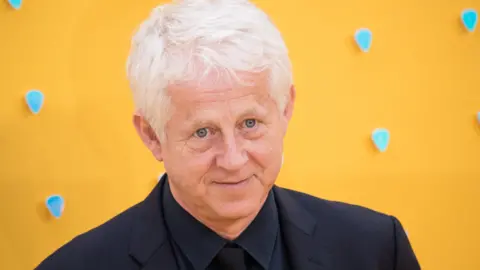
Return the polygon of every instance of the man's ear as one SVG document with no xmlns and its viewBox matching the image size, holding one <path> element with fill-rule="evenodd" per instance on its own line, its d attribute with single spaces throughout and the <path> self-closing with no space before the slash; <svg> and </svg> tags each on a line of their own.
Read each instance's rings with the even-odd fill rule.
<svg viewBox="0 0 480 270">
<path fill-rule="evenodd" d="M 288 94 L 286 105 L 284 111 L 284 116 L 287 120 L 289 122 L 293 114 L 294 105 L 296 97 L 296 92 L 295 87 L 293 84 L 290 88 L 289 95 Z"/>
<path fill-rule="evenodd" d="M 139 113 L 135 113 L 133 116 L 133 123 L 137 133 L 146 147 L 151 151 L 155 158 L 159 161 L 163 161 L 162 150 L 160 142 L 154 130 L 145 118 Z"/>
</svg>

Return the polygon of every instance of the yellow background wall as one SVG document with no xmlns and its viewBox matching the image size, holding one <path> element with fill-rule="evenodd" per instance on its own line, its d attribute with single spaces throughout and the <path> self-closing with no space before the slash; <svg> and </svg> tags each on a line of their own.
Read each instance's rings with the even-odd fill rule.
<svg viewBox="0 0 480 270">
<path fill-rule="evenodd" d="M 480 29 L 469 35 L 460 24 L 459 15 L 463 8 L 480 8 L 480 0 L 432 1 L 405 0 L 399 1 L 369 0 L 327 1 L 300 0 L 258 0 L 259 5 L 269 13 L 282 31 L 291 50 L 298 94 L 298 102 L 286 143 L 285 162 L 278 184 L 326 198 L 364 205 L 399 217 L 407 230 L 424 270 L 479 270 L 480 213 L 480 128 L 474 117 L 480 109 Z M 131 33 L 159 1 L 155 0 L 129 1 L 123 0 L 43 1 L 26 0 L 20 11 L 11 10 L 6 1 L 0 2 L 0 204 L 0 269 L 31 269 L 45 257 L 74 236 L 103 222 L 145 197 L 155 183 L 162 166 L 153 159 L 137 138 L 131 125 L 132 105 L 125 75 L 125 65 Z M 391 130 L 392 141 L 387 153 L 377 154 L 369 139 L 370 132 L 379 126 Z M 46 95 L 45 106 L 38 116 L 31 116 L 23 100 L 25 92 L 31 89 L 41 89 Z M 356 47 L 351 36 L 358 27 L 369 27 L 374 35 L 371 53 L 361 54 Z M 51 194 L 61 194 L 66 200 L 66 209 L 61 220 L 50 219 L 43 201 Z"/>
</svg>

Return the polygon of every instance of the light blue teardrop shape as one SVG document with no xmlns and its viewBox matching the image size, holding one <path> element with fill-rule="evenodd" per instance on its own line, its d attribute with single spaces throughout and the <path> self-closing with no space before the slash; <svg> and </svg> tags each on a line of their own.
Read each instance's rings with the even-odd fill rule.
<svg viewBox="0 0 480 270">
<path fill-rule="evenodd" d="M 390 141 L 390 134 L 388 130 L 383 128 L 378 128 L 374 130 L 372 134 L 372 140 L 376 147 L 380 152 L 384 152 L 386 151 Z"/>
<path fill-rule="evenodd" d="M 477 112 L 477 120 L 480 125 L 480 112 Z"/>
<path fill-rule="evenodd" d="M 469 32 L 473 32 L 475 29 L 478 22 L 478 14 L 476 10 L 472 9 L 467 9 L 463 10 L 461 15 L 461 19 L 465 27 Z"/>
<path fill-rule="evenodd" d="M 22 0 L 8 0 L 9 4 L 15 9 L 20 9 L 20 8 L 22 4 Z"/>
<path fill-rule="evenodd" d="M 44 101 L 44 94 L 40 91 L 36 90 L 32 90 L 28 92 L 27 93 L 25 97 L 26 98 L 26 102 L 30 110 L 33 114 L 38 114 L 40 111 L 43 105 Z"/>
<path fill-rule="evenodd" d="M 49 196 L 46 200 L 46 206 L 50 213 L 56 218 L 60 218 L 63 213 L 64 207 L 65 207 L 65 203 L 63 197 L 59 195 L 51 195 L 53 196 Z"/>
<path fill-rule="evenodd" d="M 364 52 L 368 52 L 371 46 L 372 42 L 372 33 L 369 29 L 365 28 L 361 28 L 356 31 L 354 37 L 357 44 L 360 49 Z"/>
</svg>

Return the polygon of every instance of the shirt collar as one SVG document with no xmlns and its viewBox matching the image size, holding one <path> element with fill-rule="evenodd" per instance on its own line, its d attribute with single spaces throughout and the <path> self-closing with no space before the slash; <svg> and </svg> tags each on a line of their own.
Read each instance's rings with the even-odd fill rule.
<svg viewBox="0 0 480 270">
<path fill-rule="evenodd" d="M 274 251 L 275 243 L 277 239 L 279 226 L 278 215 L 273 192 L 271 190 L 262 208 L 256 217 L 243 233 L 236 239 L 233 241 L 244 249 L 265 269 L 269 269 L 270 262 Z"/>
<path fill-rule="evenodd" d="M 165 184 L 163 205 L 165 216 L 166 224 L 174 240 L 178 245 L 184 254 L 196 269 L 205 269 L 228 241 L 218 235 L 200 222 L 183 209 L 176 201 L 171 193 L 167 180 Z M 247 251 L 264 269 L 268 269 L 274 249 L 279 227 L 278 215 L 273 193 L 271 190 L 264 205 L 257 216 L 247 228 L 234 242 Z"/>
</svg>

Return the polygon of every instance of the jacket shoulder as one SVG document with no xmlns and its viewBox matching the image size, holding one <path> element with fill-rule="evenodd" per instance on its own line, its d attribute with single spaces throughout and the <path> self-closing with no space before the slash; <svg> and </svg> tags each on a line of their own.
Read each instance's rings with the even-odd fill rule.
<svg viewBox="0 0 480 270">
<path fill-rule="evenodd" d="M 421 269 L 407 235 L 401 223 L 396 217 L 362 206 L 318 198 L 301 192 L 284 189 L 299 205 L 299 207 L 304 208 L 316 222 L 314 236 L 321 243 L 328 246 L 332 256 L 337 258 L 336 263 L 340 266 L 350 263 L 356 264 L 359 269 L 382 269 L 413 270 Z"/>
<path fill-rule="evenodd" d="M 62 269 L 79 270 L 90 269 L 88 270 L 103 269 L 134 269 L 135 263 L 129 256 L 129 243 L 132 225 L 139 205 L 135 205 L 117 215 L 103 223 L 77 236 L 56 250 L 40 263 L 35 269 L 38 270 L 58 270 Z"/>
<path fill-rule="evenodd" d="M 284 190 L 305 209 L 317 220 L 321 220 L 321 222 L 325 222 L 328 220 L 336 225 L 340 225 L 340 229 L 344 226 L 349 229 L 356 228 L 360 228 L 364 232 L 368 232 L 368 228 L 372 228 L 376 231 L 383 226 L 391 227 L 393 216 L 363 206 L 342 202 L 323 199 L 303 192 L 282 188 Z"/>
<path fill-rule="evenodd" d="M 384 258 L 390 261 L 394 260 L 392 256 L 395 252 L 395 230 L 403 230 L 397 219 L 392 216 L 363 206 L 323 199 L 304 193 L 287 189 L 284 189 L 295 201 L 313 217 L 317 224 L 315 233 L 318 237 L 334 246 L 333 250 L 342 250 L 351 256 Z"/>
</svg>

